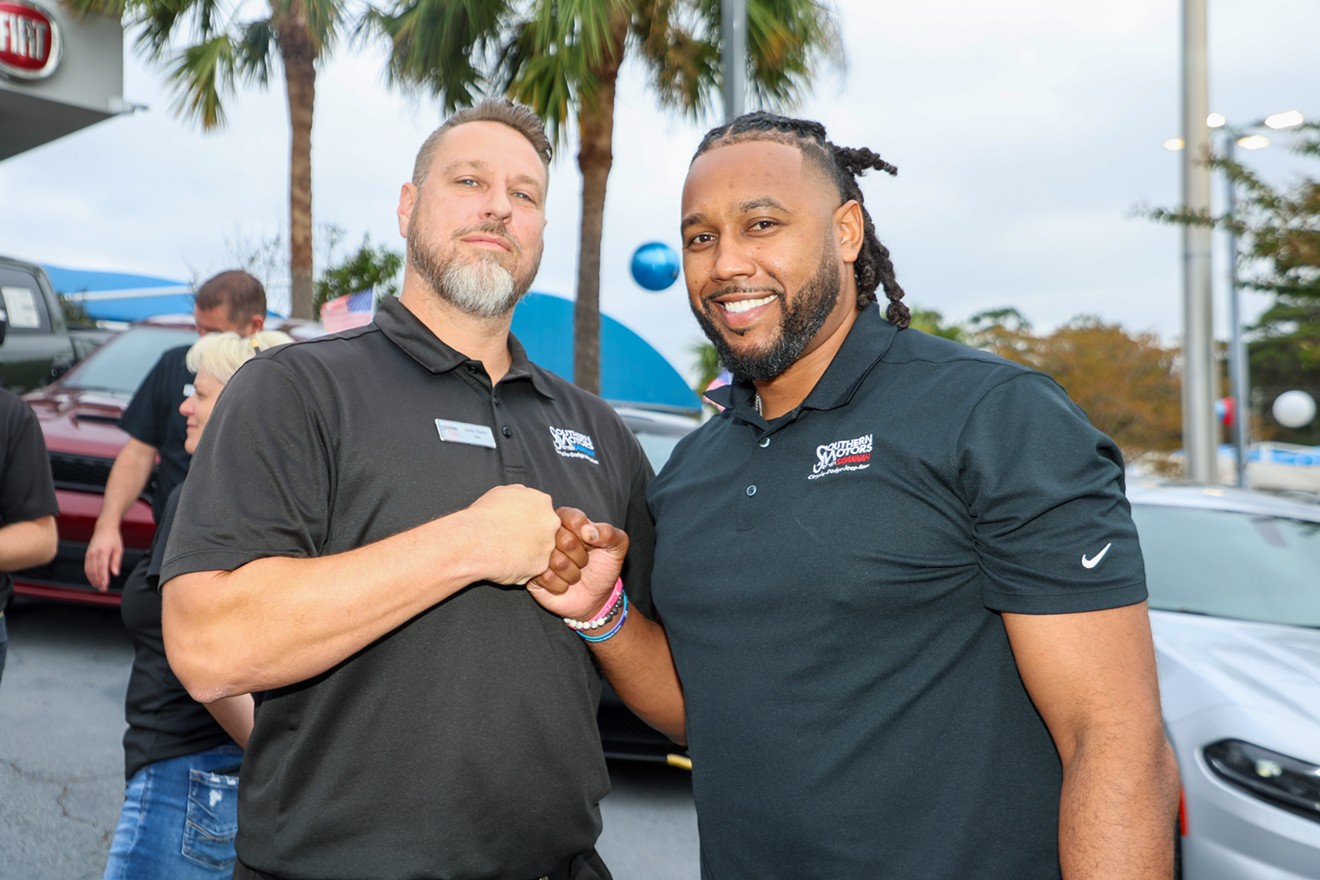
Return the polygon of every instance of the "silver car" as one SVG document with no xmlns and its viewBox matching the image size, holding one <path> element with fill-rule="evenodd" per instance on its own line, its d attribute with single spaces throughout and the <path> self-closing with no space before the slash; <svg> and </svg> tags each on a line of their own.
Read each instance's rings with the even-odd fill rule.
<svg viewBox="0 0 1320 880">
<path fill-rule="evenodd" d="M 1225 488 L 1131 485 L 1128 490 L 1145 557 L 1166 728 L 1180 765 L 1183 794 L 1180 827 L 1182 877 L 1188 880 L 1294 880 L 1320 878 L 1320 504 Z"/>
</svg>

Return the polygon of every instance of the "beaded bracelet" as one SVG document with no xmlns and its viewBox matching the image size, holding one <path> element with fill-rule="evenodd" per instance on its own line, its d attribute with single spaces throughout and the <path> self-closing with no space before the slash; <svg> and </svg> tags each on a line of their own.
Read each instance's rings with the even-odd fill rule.
<svg viewBox="0 0 1320 880">
<path fill-rule="evenodd" d="M 619 578 L 605 603 L 597 614 L 585 621 L 568 618 L 562 618 L 565 624 L 572 629 L 577 630 L 596 629 L 608 623 L 619 610 L 623 593 L 623 581 Z"/>
<path fill-rule="evenodd" d="M 593 643 L 600 643 L 608 640 L 618 633 L 627 618 L 629 604 L 625 592 L 622 597 L 622 611 L 616 624 L 607 632 L 599 636 L 589 636 L 580 631 L 576 631 L 576 634 L 585 641 Z"/>
</svg>

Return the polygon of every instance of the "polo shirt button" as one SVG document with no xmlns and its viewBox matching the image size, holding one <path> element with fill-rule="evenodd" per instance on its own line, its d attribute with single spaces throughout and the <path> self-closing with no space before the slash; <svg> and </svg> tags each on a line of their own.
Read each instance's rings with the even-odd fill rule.
<svg viewBox="0 0 1320 880">
<path fill-rule="evenodd" d="M 760 439 L 758 445 L 762 448 L 767 448 L 771 443 L 770 437 L 767 436 Z"/>
<path fill-rule="evenodd" d="M 513 432 L 510 427 L 506 425 L 501 428 L 501 432 L 503 436 L 507 437 L 511 437 Z"/>
<path fill-rule="evenodd" d="M 746 487 L 745 493 L 749 497 L 754 496 L 757 492 L 757 487 L 754 485 L 750 485 Z"/>
</svg>

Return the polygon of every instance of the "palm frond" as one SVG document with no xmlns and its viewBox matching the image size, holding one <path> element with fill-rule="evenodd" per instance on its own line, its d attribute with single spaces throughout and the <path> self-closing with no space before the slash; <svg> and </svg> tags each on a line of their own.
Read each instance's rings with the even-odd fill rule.
<svg viewBox="0 0 1320 880">
<path fill-rule="evenodd" d="M 82 19 L 94 15 L 101 15 L 117 19 L 123 19 L 132 0 L 64 0 L 63 5 Z"/>
<path fill-rule="evenodd" d="M 769 108 L 787 109 L 797 105 L 811 84 L 822 61 L 841 70 L 844 66 L 842 43 L 838 23 L 832 11 L 818 0 L 748 0 L 747 44 L 750 68 L 747 84 L 756 102 Z"/>
<path fill-rule="evenodd" d="M 427 88 L 440 99 L 442 112 L 447 114 L 471 103 L 490 86 L 486 71 L 497 65 L 502 38 L 509 30 L 513 12 L 507 0 L 401 0 L 390 10 L 372 9 L 364 16 L 359 31 L 374 31 L 387 39 L 392 47 L 386 75 L 392 84 Z"/>
<path fill-rule="evenodd" d="M 292 20 L 300 23 L 310 42 L 314 57 L 319 57 L 333 48 L 339 37 L 339 33 L 349 16 L 344 0 L 276 0 L 272 4 L 272 20 L 278 24 Z"/>
<path fill-rule="evenodd" d="M 218 34 L 205 41 L 187 47 L 179 52 L 169 70 L 167 77 L 176 90 L 175 110 L 184 119 L 198 122 L 204 130 L 224 126 L 223 100 L 234 93 L 237 48 L 229 34 Z"/>
<path fill-rule="evenodd" d="M 269 83 L 278 49 L 271 19 L 259 19 L 244 23 L 239 27 L 237 39 L 235 43 L 235 61 L 238 72 L 246 80 L 265 86 Z"/>
</svg>

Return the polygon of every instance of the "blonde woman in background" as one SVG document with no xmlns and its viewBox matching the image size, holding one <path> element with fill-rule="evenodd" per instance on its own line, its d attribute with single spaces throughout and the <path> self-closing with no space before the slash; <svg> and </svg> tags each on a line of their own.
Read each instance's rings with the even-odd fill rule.
<svg viewBox="0 0 1320 880">
<path fill-rule="evenodd" d="M 146 580 L 130 579 L 123 594 L 121 614 L 134 645 L 135 654 L 126 695 L 127 731 L 124 737 L 127 787 L 104 875 L 105 880 L 208 880 L 232 877 L 237 819 L 238 768 L 253 722 L 253 697 L 240 695 L 206 705 L 194 702 L 168 666 L 162 638 L 159 571 L 182 483 L 168 497 L 152 544 Z M 186 364 L 196 374 L 191 393 L 179 408 L 187 421 L 186 452 L 194 454 L 219 394 L 242 364 L 264 349 L 293 341 L 288 335 L 277 331 L 262 331 L 245 338 L 232 331 L 205 335 L 188 350 Z"/>
</svg>

